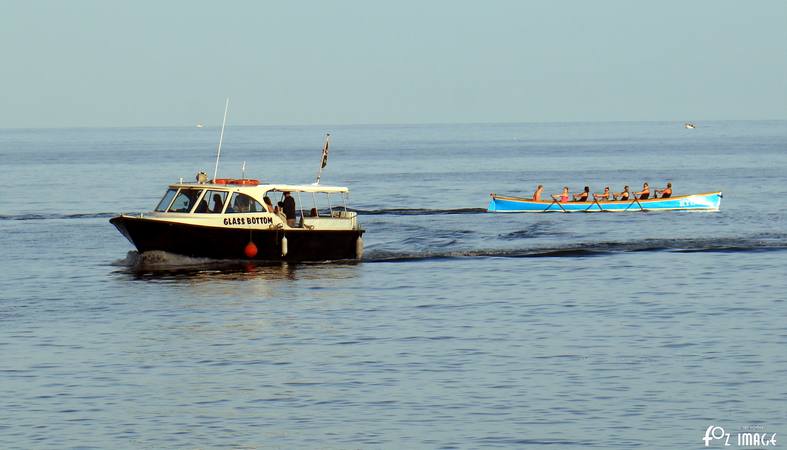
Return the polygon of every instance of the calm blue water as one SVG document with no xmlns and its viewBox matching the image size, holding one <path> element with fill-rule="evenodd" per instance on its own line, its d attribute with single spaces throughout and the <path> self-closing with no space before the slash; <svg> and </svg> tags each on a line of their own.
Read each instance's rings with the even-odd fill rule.
<svg viewBox="0 0 787 450">
<path fill-rule="evenodd" d="M 332 152 L 322 183 L 351 186 L 351 202 L 367 231 L 365 261 L 353 264 L 256 265 L 228 264 L 163 255 L 140 257 L 107 220 L 115 213 L 152 210 L 168 183 L 213 169 L 218 130 L 214 128 L 0 130 L 0 158 L 4 182 L 0 201 L 0 448 L 676 448 L 701 448 L 705 428 L 716 424 L 732 431 L 756 424 L 787 438 L 787 212 L 787 122 L 709 122 L 691 131 L 667 122 L 649 123 L 227 128 L 219 175 L 238 176 L 244 160 L 251 175 L 270 182 L 312 182 L 317 169 L 324 131 L 333 132 Z M 566 184 L 575 192 L 587 184 L 598 193 L 606 186 L 639 188 L 644 180 L 659 188 L 671 180 L 676 194 L 723 190 L 722 210 L 717 213 L 678 213 L 495 215 L 483 213 L 490 192 L 528 196 L 540 182 L 553 194 Z"/>
</svg>

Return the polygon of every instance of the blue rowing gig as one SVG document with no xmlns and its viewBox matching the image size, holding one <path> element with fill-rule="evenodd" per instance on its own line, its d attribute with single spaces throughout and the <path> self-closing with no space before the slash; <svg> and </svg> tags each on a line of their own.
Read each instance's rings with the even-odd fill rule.
<svg viewBox="0 0 787 450">
<path fill-rule="evenodd" d="M 488 212 L 618 212 L 645 211 L 672 211 L 676 210 L 699 211 L 719 211 L 722 195 L 721 191 L 705 193 L 643 200 L 633 199 L 626 200 L 573 202 L 559 202 L 551 199 L 537 201 L 527 198 L 490 194 L 492 198 L 488 206 Z"/>
</svg>

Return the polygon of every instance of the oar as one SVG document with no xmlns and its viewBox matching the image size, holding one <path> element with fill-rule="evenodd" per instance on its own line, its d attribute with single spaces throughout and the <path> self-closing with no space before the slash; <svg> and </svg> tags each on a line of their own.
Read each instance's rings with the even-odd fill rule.
<svg viewBox="0 0 787 450">
<path fill-rule="evenodd" d="M 624 212 L 626 211 L 636 202 L 642 211 L 644 211 L 644 209 L 639 201 L 636 194 L 630 194 L 632 195 L 634 199 L 631 203 L 624 211 Z"/>
<path fill-rule="evenodd" d="M 598 201 L 598 199 L 594 194 L 594 199 L 592 203 L 588 207 L 585 211 L 589 211 L 591 207 L 592 209 L 593 204 L 599 205 L 598 206 L 600 211 L 602 212 L 604 211 L 603 208 Z"/>
<path fill-rule="evenodd" d="M 546 212 L 550 209 L 553 204 L 557 204 L 561 209 L 563 212 L 567 212 L 559 202 L 553 196 L 553 202 L 545 208 L 542 212 Z"/>
</svg>

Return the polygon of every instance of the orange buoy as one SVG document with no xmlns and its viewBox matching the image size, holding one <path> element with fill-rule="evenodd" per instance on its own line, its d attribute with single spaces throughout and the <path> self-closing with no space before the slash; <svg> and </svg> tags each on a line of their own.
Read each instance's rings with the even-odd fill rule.
<svg viewBox="0 0 787 450">
<path fill-rule="evenodd" d="M 249 258 L 252 258 L 257 255 L 258 251 L 258 250 L 255 244 L 251 241 L 245 246 L 244 251 L 245 255 Z"/>
</svg>

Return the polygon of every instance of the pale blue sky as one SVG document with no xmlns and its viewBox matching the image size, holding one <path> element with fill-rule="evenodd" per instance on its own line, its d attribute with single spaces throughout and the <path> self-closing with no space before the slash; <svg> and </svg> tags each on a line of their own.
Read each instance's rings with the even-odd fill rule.
<svg viewBox="0 0 787 450">
<path fill-rule="evenodd" d="M 187 1 L 19 1 L 0 1 L 0 127 L 127 126 L 191 126 L 200 121 L 213 125 L 220 123 L 225 97 L 231 97 L 230 123 L 236 125 L 664 120 L 787 119 L 787 1 L 393 1 L 247 1 L 209 2 Z"/>
</svg>

